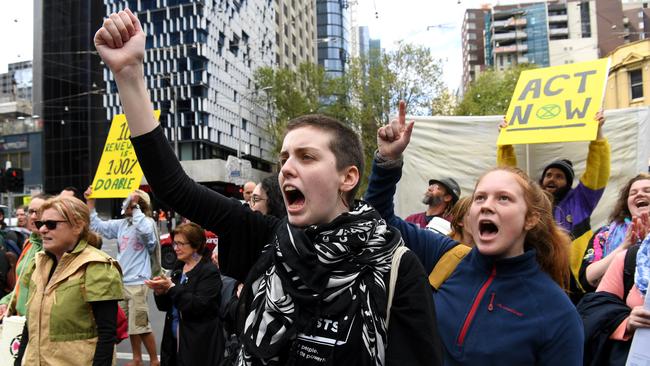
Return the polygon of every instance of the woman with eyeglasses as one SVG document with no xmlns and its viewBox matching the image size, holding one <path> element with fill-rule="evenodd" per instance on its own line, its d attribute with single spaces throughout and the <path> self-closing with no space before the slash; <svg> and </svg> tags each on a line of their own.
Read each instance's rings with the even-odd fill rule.
<svg viewBox="0 0 650 366">
<path fill-rule="evenodd" d="M 36 253 L 35 264 L 26 274 L 30 279 L 30 288 L 26 316 L 27 320 L 23 333 L 20 351 L 16 364 L 35 365 L 111 365 L 116 341 L 117 313 L 117 303 L 123 296 L 121 271 L 118 263 L 107 254 L 96 248 L 98 237 L 89 229 L 90 215 L 88 207 L 79 199 L 72 197 L 55 197 L 44 202 L 39 211 L 39 219 L 34 222 L 41 236 L 43 251 Z"/>
<path fill-rule="evenodd" d="M 158 276 L 144 283 L 154 291 L 156 305 L 159 310 L 167 312 L 165 322 L 161 347 L 161 365 L 217 365 L 223 359 L 225 339 L 219 314 L 221 282 L 219 270 L 209 259 L 209 252 L 206 248 L 204 229 L 192 222 L 178 225 L 172 232 L 173 248 L 178 258 L 170 277 Z"/>
<path fill-rule="evenodd" d="M 286 210 L 280 187 L 276 176 L 270 176 L 263 179 L 255 188 L 252 194 L 251 201 L 251 209 L 254 211 L 258 211 L 265 215 L 270 215 L 279 218 L 284 218 L 286 215 Z"/>
</svg>

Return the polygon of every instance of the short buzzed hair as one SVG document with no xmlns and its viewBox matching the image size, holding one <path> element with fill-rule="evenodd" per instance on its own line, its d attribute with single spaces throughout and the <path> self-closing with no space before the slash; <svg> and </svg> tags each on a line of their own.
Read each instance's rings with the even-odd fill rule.
<svg viewBox="0 0 650 366">
<path fill-rule="evenodd" d="M 298 117 L 288 122 L 285 134 L 293 130 L 303 127 L 313 127 L 330 133 L 331 135 L 329 146 L 336 159 L 336 167 L 338 171 L 350 166 L 356 166 L 360 175 L 364 172 L 364 156 L 362 143 L 357 133 L 348 126 L 334 118 L 319 114 L 310 114 Z M 355 197 L 361 183 L 361 175 L 359 180 L 353 189 L 347 193 L 345 199 L 347 204 L 351 209 Z"/>
</svg>

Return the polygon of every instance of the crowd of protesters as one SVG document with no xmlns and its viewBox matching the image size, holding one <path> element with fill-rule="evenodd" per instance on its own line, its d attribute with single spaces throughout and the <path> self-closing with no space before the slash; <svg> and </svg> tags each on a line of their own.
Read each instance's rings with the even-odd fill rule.
<svg viewBox="0 0 650 366">
<path fill-rule="evenodd" d="M 137 190 L 124 201 L 122 220 L 99 220 L 88 189 L 85 204 L 76 190 L 56 196 L 32 196 L 24 226 L 30 232 L 15 262 L 15 283 L 0 301 L 0 316 L 27 316 L 16 365 L 82 364 L 107 365 L 115 363 L 115 344 L 129 336 L 136 365 L 143 363 L 140 346 L 143 342 L 153 365 L 158 364 L 156 340 L 149 323 L 147 291 L 152 289 L 157 308 L 166 314 L 160 348 L 162 365 L 624 365 L 636 330 L 650 327 L 650 311 L 643 307 L 650 276 L 650 175 L 643 173 L 631 178 L 621 190 L 609 223 L 592 233 L 590 220 L 610 177 L 610 146 L 602 131 L 604 115 L 597 113 L 598 137 L 588 145 L 587 167 L 576 185 L 572 161 L 562 158 L 547 165 L 538 181 L 517 168 L 512 145 L 498 148 L 496 167 L 477 177 L 473 192 L 463 197 L 454 177 L 431 178 L 423 199 L 426 210 L 403 219 L 394 213 L 394 195 L 402 174 L 402 155 L 409 143 L 415 122 L 407 122 L 404 102 L 400 102 L 398 117 L 377 131 L 377 146 L 364 200 L 356 200 L 364 167 L 363 149 L 356 132 L 337 120 L 321 115 L 304 115 L 288 122 L 280 154 L 278 175 L 243 185 L 244 203 L 226 197 L 193 181 L 183 170 L 162 131 L 150 114 L 152 107 L 143 77 L 145 35 L 136 16 L 127 9 L 111 15 L 95 35 L 95 47 L 115 78 L 141 167 L 156 196 L 188 220 L 170 232 L 177 261 L 168 273 L 159 272 L 159 238 L 148 193 Z M 106 239 L 118 238 L 117 261 L 98 249 L 99 239 L 95 231 Z M 219 243 L 213 253 L 206 247 L 205 229 L 219 234 Z"/>
</svg>

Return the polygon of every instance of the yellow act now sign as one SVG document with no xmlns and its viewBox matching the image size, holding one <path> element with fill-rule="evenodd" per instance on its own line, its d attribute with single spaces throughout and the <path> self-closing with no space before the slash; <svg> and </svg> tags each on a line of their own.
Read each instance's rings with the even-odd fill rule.
<svg viewBox="0 0 650 366">
<path fill-rule="evenodd" d="M 604 96 L 610 62 L 609 58 L 598 60 L 524 71 L 521 73 L 511 100 L 506 116 L 507 127 L 502 130 L 497 141 L 497 145 L 516 144 L 525 144 L 595 140 L 598 125 L 594 117 L 601 107 Z"/>
<path fill-rule="evenodd" d="M 92 194 L 91 198 L 122 198 L 126 197 L 134 190 L 138 188 L 142 179 L 143 175 L 130 139 L 131 134 L 124 114 L 114 115 L 103 151 L 92 185 Z M 157 121 L 160 115 L 160 110 L 155 110 L 154 115 Z"/>
</svg>

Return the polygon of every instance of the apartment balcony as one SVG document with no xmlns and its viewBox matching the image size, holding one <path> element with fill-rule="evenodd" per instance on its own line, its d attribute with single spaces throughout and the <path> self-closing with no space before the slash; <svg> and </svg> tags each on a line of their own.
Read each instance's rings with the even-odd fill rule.
<svg viewBox="0 0 650 366">
<path fill-rule="evenodd" d="M 525 27 L 527 24 L 527 19 L 525 18 L 519 18 L 511 17 L 511 18 L 504 20 L 494 21 L 492 24 L 494 28 L 500 28 L 521 27 Z"/>
<path fill-rule="evenodd" d="M 568 21 L 568 15 L 564 14 L 562 15 L 549 15 L 548 17 L 548 21 L 549 23 L 566 22 Z"/>
<path fill-rule="evenodd" d="M 549 35 L 550 37 L 563 36 L 568 36 L 569 32 L 568 33 L 568 28 L 554 28 L 556 29 L 551 28 L 550 30 L 549 28 Z"/>
<path fill-rule="evenodd" d="M 495 21 L 500 20 L 506 20 L 509 18 L 522 18 L 526 13 L 526 11 L 521 9 L 494 9 L 493 12 L 493 18 Z"/>
<path fill-rule="evenodd" d="M 493 35 L 492 40 L 497 42 L 518 40 L 527 39 L 527 33 L 523 31 L 512 31 L 514 32 L 502 33 L 498 33 Z"/>
<path fill-rule="evenodd" d="M 512 45 L 495 47 L 492 51 L 496 54 L 518 53 L 528 51 L 528 46 L 524 44 L 516 45 Z"/>
</svg>

